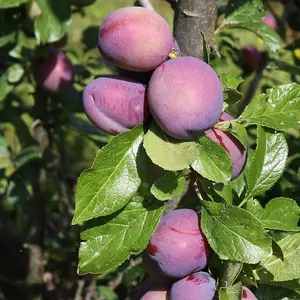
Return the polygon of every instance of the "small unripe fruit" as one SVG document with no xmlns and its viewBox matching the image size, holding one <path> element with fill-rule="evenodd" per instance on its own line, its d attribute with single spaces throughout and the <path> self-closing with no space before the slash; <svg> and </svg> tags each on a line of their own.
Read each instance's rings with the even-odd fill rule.
<svg viewBox="0 0 300 300">
<path fill-rule="evenodd" d="M 68 58 L 63 52 L 55 51 L 51 51 L 46 58 L 39 59 L 34 63 L 33 68 L 33 74 L 36 81 L 39 86 L 44 89 L 50 92 L 54 93 L 58 92 L 62 92 L 70 88 L 73 84 L 75 71 L 73 66 L 71 62 Z"/>
</svg>

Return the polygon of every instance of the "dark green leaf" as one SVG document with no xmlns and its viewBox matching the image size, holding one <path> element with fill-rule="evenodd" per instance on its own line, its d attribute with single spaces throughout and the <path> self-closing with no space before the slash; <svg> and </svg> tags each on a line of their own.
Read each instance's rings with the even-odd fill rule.
<svg viewBox="0 0 300 300">
<path fill-rule="evenodd" d="M 219 291 L 219 300 L 240 300 L 242 295 L 242 284 L 243 283 L 239 282 L 234 285 L 230 286 L 227 288 L 221 288 Z"/>
<path fill-rule="evenodd" d="M 210 180 L 217 182 L 223 183 L 227 183 L 231 180 L 232 166 L 231 158 L 226 150 L 221 146 L 211 140 L 207 136 L 203 136 L 199 138 L 198 149 L 198 156 L 196 160 L 192 164 L 192 168 L 198 173 L 204 177 Z"/>
<path fill-rule="evenodd" d="M 110 143 L 101 149 L 98 153 L 94 161 L 92 168 L 83 172 L 79 178 L 75 198 L 75 202 L 76 206 L 75 213 L 73 220 L 73 224 L 79 224 L 87 220 L 101 216 L 109 215 L 125 206 L 130 200 L 138 189 L 141 182 L 137 168 L 137 162 L 138 150 L 142 142 L 143 136 L 143 129 L 141 125 L 131 131 L 123 133 L 113 138 Z"/>
<path fill-rule="evenodd" d="M 157 165 L 166 170 L 174 171 L 181 170 L 188 167 L 197 157 L 198 153 L 197 147 L 197 143 L 192 141 L 180 141 L 169 136 L 160 129 L 156 124 L 152 124 L 151 128 L 147 132 L 144 139 L 144 147 L 148 156 L 149 156 L 153 163 Z"/>
<path fill-rule="evenodd" d="M 163 201 L 171 199 L 178 196 L 184 191 L 185 185 L 185 179 L 183 174 L 179 172 L 178 173 L 168 171 L 170 172 L 166 172 L 164 176 L 155 181 L 151 188 L 151 192 L 154 197 L 159 200 Z"/>
<path fill-rule="evenodd" d="M 281 133 L 274 133 L 265 129 L 261 127 L 258 127 L 258 136 L 257 147 L 255 152 L 250 163 L 250 167 L 246 173 L 246 177 L 248 185 L 248 189 L 246 194 L 246 198 L 250 199 L 257 195 L 270 189 L 277 181 L 281 176 L 284 170 L 286 162 L 288 151 L 288 147 L 284 135 Z"/>
<path fill-rule="evenodd" d="M 203 231 L 207 238 L 209 243 L 214 251 L 216 252 L 221 259 L 236 261 L 253 264 L 259 262 L 264 255 L 270 255 L 272 252 L 272 239 L 264 231 L 262 224 L 254 216 L 243 209 L 223 203 L 219 203 L 202 201 L 203 206 L 201 222 Z"/>
<path fill-rule="evenodd" d="M 250 200 L 247 204 L 247 210 L 256 216 L 261 222 L 265 228 L 271 229 L 275 229 L 285 231 L 299 231 L 300 229 L 297 225 L 299 220 L 300 214 L 300 208 L 297 203 L 297 202 L 291 199 L 282 197 L 272 199 L 270 202 L 268 202 L 264 209 L 262 208 L 257 200 Z"/>
<path fill-rule="evenodd" d="M 268 90 L 266 93 L 252 100 L 237 120 L 237 121 L 245 123 L 245 125 L 256 124 L 272 128 L 276 130 L 282 130 L 298 128 L 300 127 L 300 84 L 288 84 L 286 85 L 278 86 Z"/>
<path fill-rule="evenodd" d="M 282 250 L 284 255 L 284 262 L 278 257 L 274 255 L 270 256 L 266 254 L 262 259 L 259 266 L 255 271 L 256 279 L 261 283 L 268 283 L 272 281 L 287 281 L 300 278 L 300 233 L 296 233 L 279 241 L 278 244 Z"/>
<path fill-rule="evenodd" d="M 224 96 L 224 101 L 228 104 L 233 104 L 239 101 L 243 98 L 243 94 L 238 91 L 237 89 L 239 85 L 244 81 L 241 77 L 234 77 L 230 75 L 226 74 L 220 74 L 219 76 L 222 84 Z"/>
<path fill-rule="evenodd" d="M 100 218 L 91 221 L 87 223 L 85 229 L 82 233 L 82 239 L 86 241 L 81 243 L 79 251 L 79 274 L 106 272 L 118 266 L 132 255 L 136 255 L 143 251 L 147 245 L 151 236 L 157 225 L 162 215 L 164 207 L 162 202 L 157 201 L 153 199 L 144 199 L 141 197 L 134 197 L 124 209 L 114 215 Z"/>
<path fill-rule="evenodd" d="M 68 1 L 54 0 L 36 0 L 42 12 L 35 20 L 34 29 L 35 29 L 35 33 L 38 43 L 52 43 L 57 41 L 61 39 L 64 35 L 66 33 L 67 27 L 71 22 L 71 14 L 70 5 Z"/>
<path fill-rule="evenodd" d="M 220 280 L 220 285 L 225 288 L 227 288 L 233 285 L 242 270 L 243 266 L 243 263 L 237 262 L 228 261 L 224 261 L 222 265 L 222 272 Z"/>
<path fill-rule="evenodd" d="M 297 292 L 287 289 L 283 287 L 279 287 L 267 285 L 260 285 L 258 289 L 255 294 L 258 300 L 300 300 L 300 296 Z"/>
</svg>

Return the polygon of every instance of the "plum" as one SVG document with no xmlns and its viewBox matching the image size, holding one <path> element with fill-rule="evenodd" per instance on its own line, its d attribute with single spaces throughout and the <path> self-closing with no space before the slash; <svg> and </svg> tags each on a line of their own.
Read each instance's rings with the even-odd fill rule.
<svg viewBox="0 0 300 300">
<path fill-rule="evenodd" d="M 221 130 L 212 128 L 206 131 L 205 134 L 208 137 L 213 141 L 220 145 L 228 152 L 231 157 L 232 161 L 232 179 L 233 179 L 240 175 L 245 165 L 247 156 L 247 152 L 241 144 L 233 135 L 228 132 L 221 131 Z M 230 115 L 224 112 L 220 117 L 220 121 L 233 120 L 234 118 Z"/>
<path fill-rule="evenodd" d="M 200 300 L 198 299 L 205 300 L 212 300 L 215 294 L 216 282 L 208 273 L 204 272 L 198 272 L 190 275 L 178 281 L 172 285 L 170 292 L 170 300 Z"/>
<path fill-rule="evenodd" d="M 85 113 L 92 123 L 103 132 L 114 135 L 131 129 L 137 125 L 147 120 L 149 113 L 145 93 L 145 86 L 141 83 L 128 79 L 120 77 L 113 76 L 111 77 L 101 77 L 94 80 L 85 87 L 83 94 L 83 102 Z"/>
<path fill-rule="evenodd" d="M 36 81 L 39 86 L 44 89 L 50 92 L 54 93 L 58 92 L 62 92 L 68 89 L 73 85 L 75 69 L 71 62 L 66 55 L 62 52 L 54 50 L 56 51 L 50 51 L 47 57 L 39 59 L 33 63 L 33 74 Z"/>
<path fill-rule="evenodd" d="M 173 40 L 172 33 L 168 24 L 161 16 L 152 10 L 140 7 L 125 7 L 117 10 L 108 15 L 104 20 L 99 30 L 98 37 L 98 48 L 102 56 L 117 66 L 131 71 L 146 72 L 153 70 L 165 61 L 171 51 Z"/>
<path fill-rule="evenodd" d="M 254 294 L 253 294 L 249 288 L 245 287 L 243 287 L 242 294 L 242 300 L 257 300 L 257 299 Z"/>
<path fill-rule="evenodd" d="M 262 20 L 262 22 L 274 29 L 276 32 L 278 29 L 278 27 L 277 22 L 274 16 L 272 15 L 274 14 L 268 13 Z"/>
<path fill-rule="evenodd" d="M 200 226 L 198 213 L 190 209 L 178 209 L 162 217 L 161 221 L 152 236 L 146 250 L 143 255 L 143 261 L 148 272 L 153 280 L 166 283 L 170 280 L 180 279 L 196 271 L 201 270 L 207 266 L 210 253 L 210 248 Z"/>
<path fill-rule="evenodd" d="M 166 300 L 167 298 L 168 288 L 169 287 L 160 285 L 154 282 L 151 278 L 148 278 L 140 284 L 134 289 L 133 296 L 133 300 L 142 300 L 140 299 L 147 300 Z"/>
<path fill-rule="evenodd" d="M 261 53 L 252 45 L 247 45 L 242 48 L 242 66 L 245 72 L 249 73 L 254 71 L 257 70 L 258 67 L 261 61 Z"/>
<path fill-rule="evenodd" d="M 155 120 L 162 129 L 164 131 L 171 136 L 178 139 L 187 140 L 196 138 L 206 130 L 212 127 L 218 120 L 222 112 L 223 100 L 223 93 L 221 83 L 215 71 L 207 64 L 203 61 L 193 57 L 185 56 L 169 60 L 160 65 L 154 72 L 150 80 L 148 87 L 148 102 L 150 110 Z"/>
</svg>

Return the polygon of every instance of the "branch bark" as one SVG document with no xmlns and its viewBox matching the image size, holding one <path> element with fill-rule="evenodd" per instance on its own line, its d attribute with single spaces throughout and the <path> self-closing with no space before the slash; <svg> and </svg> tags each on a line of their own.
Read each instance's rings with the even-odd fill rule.
<svg viewBox="0 0 300 300">
<path fill-rule="evenodd" d="M 177 7 L 175 10 L 174 25 L 174 36 L 180 47 L 182 54 L 202 58 L 203 56 L 203 38 L 201 32 L 202 31 L 205 35 L 207 42 L 210 47 L 214 47 L 215 42 L 214 35 L 215 25 L 217 13 L 217 1 L 215 0 L 210 1 L 204 0 L 179 0 Z"/>
</svg>

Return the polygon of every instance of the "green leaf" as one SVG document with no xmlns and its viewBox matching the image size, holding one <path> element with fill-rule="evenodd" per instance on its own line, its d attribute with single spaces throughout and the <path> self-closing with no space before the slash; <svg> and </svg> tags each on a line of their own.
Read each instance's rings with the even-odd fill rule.
<svg viewBox="0 0 300 300">
<path fill-rule="evenodd" d="M 223 288 L 222 287 L 219 291 L 219 300 L 241 300 L 242 294 L 242 283 L 240 282 L 237 283 L 225 289 Z"/>
<path fill-rule="evenodd" d="M 185 175 L 180 172 L 176 173 L 177 172 L 171 172 L 167 171 L 162 177 L 155 181 L 151 188 L 151 192 L 154 197 L 159 200 L 162 201 L 168 200 L 178 196 L 184 191 L 185 185 L 185 180 L 184 176 Z"/>
<path fill-rule="evenodd" d="M 30 0 L 0 0 L 0 9 L 5 9 L 13 7 L 16 7 L 21 5 L 29 1 Z"/>
<path fill-rule="evenodd" d="M 52 43 L 61 39 L 64 35 L 66 33 L 67 27 L 71 22 L 71 12 L 70 5 L 68 1 L 54 0 L 36 0 L 37 3 L 42 11 L 41 15 L 38 16 L 35 20 L 34 26 L 36 38 L 39 43 Z"/>
<path fill-rule="evenodd" d="M 143 251 L 147 245 L 151 236 L 157 225 L 162 215 L 164 207 L 162 202 L 157 201 L 153 199 L 145 199 L 141 197 L 134 197 L 126 207 L 119 212 L 111 216 L 104 217 L 93 220 L 87 223 L 86 227 L 81 236 L 86 241 L 81 243 L 79 251 L 79 274 L 94 273 L 99 273 L 108 271 L 118 266 L 132 255 L 136 255 Z"/>
<path fill-rule="evenodd" d="M 267 49 L 270 55 L 272 55 L 277 52 L 280 48 L 282 43 L 281 44 L 281 39 L 279 35 L 269 26 L 261 22 L 264 16 L 265 16 L 265 12 L 261 12 L 251 3 L 246 3 L 233 12 L 225 18 L 223 23 L 220 27 L 242 28 L 253 32 L 261 38 L 265 43 Z"/>
<path fill-rule="evenodd" d="M 201 188 L 203 189 L 205 193 L 212 201 L 219 202 L 224 202 L 224 199 L 228 204 L 232 204 L 233 197 L 232 192 L 232 188 L 227 183 L 226 185 L 219 183 L 214 183 L 211 181 L 201 178 L 201 179 L 198 184 L 200 184 Z"/>
<path fill-rule="evenodd" d="M 234 190 L 238 197 L 240 197 L 244 191 L 246 186 L 246 183 L 245 178 L 242 174 L 241 176 L 239 176 L 230 182 L 229 184 L 233 190 Z"/>
<path fill-rule="evenodd" d="M 137 165 L 138 150 L 143 138 L 143 126 L 138 126 L 131 131 L 123 133 L 113 138 L 110 143 L 101 149 L 98 153 L 91 168 L 82 173 L 78 180 L 77 191 L 75 197 L 75 202 L 76 206 L 75 213 L 73 220 L 73 224 L 79 224 L 90 219 L 111 214 L 125 206 L 130 200 L 138 189 L 140 185 L 141 181 L 138 174 Z"/>
<path fill-rule="evenodd" d="M 117 300 L 119 299 L 117 294 L 110 288 L 106 286 L 101 286 L 97 287 L 97 288 L 100 296 L 105 297 L 106 300 Z"/>
<path fill-rule="evenodd" d="M 300 233 L 296 233 L 279 241 L 278 244 L 281 248 L 283 252 L 284 256 L 284 261 L 274 255 L 270 256 L 264 256 L 261 261 L 259 267 L 254 271 L 256 277 L 259 282 L 265 284 L 274 281 L 287 281 L 300 278 Z"/>
<path fill-rule="evenodd" d="M 221 146 L 211 140 L 207 136 L 203 136 L 199 138 L 198 149 L 198 156 L 196 160 L 192 164 L 192 168 L 198 173 L 204 177 L 210 180 L 221 183 L 227 183 L 231 180 L 232 167 L 232 163 L 231 158 L 226 150 Z"/>
<path fill-rule="evenodd" d="M 299 128 L 300 122 L 300 84 L 288 84 L 286 85 L 278 86 L 271 89 L 268 89 L 266 93 L 252 100 L 237 120 L 247 125 L 254 124 L 260 125 L 272 128 L 276 130 L 283 130 Z"/>
<path fill-rule="evenodd" d="M 39 146 L 40 145 L 33 145 L 23 148 L 21 151 L 16 157 L 14 161 L 16 168 L 19 168 L 30 162 L 34 160 L 39 160 L 42 158 L 42 154 L 41 149 Z"/>
<path fill-rule="evenodd" d="M 249 199 L 270 189 L 277 181 L 281 176 L 284 170 L 288 153 L 288 147 L 284 135 L 281 133 L 273 133 L 261 127 L 258 127 L 258 136 L 257 147 L 255 152 L 250 163 L 250 167 L 246 173 L 246 177 L 248 186 L 248 189 L 246 194 L 246 198 Z"/>
<path fill-rule="evenodd" d="M 197 147 L 197 143 L 192 141 L 184 142 L 180 141 L 169 136 L 160 129 L 156 124 L 152 124 L 145 136 L 143 144 L 147 154 L 149 156 L 153 163 L 157 165 L 166 170 L 174 171 L 181 170 L 189 167 L 192 162 L 196 159 L 198 154 Z"/>
<path fill-rule="evenodd" d="M 1 90 L 0 97 L 0 102 L 4 100 L 9 93 L 13 90 L 14 86 L 8 82 L 8 76 L 9 72 L 7 69 L 5 72 L 0 75 L 0 92 Z"/>
<path fill-rule="evenodd" d="M 278 69 L 284 71 L 285 71 L 291 74 L 300 75 L 300 67 L 294 64 L 291 64 L 287 62 L 283 61 L 281 61 L 273 59 L 272 61 L 276 67 L 276 69 Z"/>
<path fill-rule="evenodd" d="M 300 296 L 297 292 L 287 289 L 283 287 L 279 287 L 268 285 L 260 285 L 258 289 L 255 294 L 258 300 L 300 300 Z"/>
<path fill-rule="evenodd" d="M 203 232 L 207 238 L 209 243 L 212 248 L 218 255 L 222 259 L 254 264 L 259 262 L 264 255 L 270 255 L 272 252 L 272 239 L 264 231 L 264 229 L 260 222 L 251 214 L 243 209 L 223 203 L 221 203 L 202 201 L 203 206 L 201 222 Z"/>
<path fill-rule="evenodd" d="M 220 279 L 220 285 L 225 288 L 227 288 L 233 285 L 242 270 L 243 266 L 243 263 L 237 262 L 227 261 L 223 261 L 222 268 L 222 273 Z"/>
<path fill-rule="evenodd" d="M 10 164 L 11 155 L 9 149 L 9 145 L 6 140 L 5 138 L 0 136 L 0 169 L 8 167 Z"/>
<path fill-rule="evenodd" d="M 18 83 L 24 75 L 25 71 L 22 65 L 18 63 L 14 64 L 8 68 L 8 82 L 11 83 Z"/>
<path fill-rule="evenodd" d="M 215 127 L 216 128 L 221 130 L 230 132 L 242 145 L 246 150 L 247 148 L 248 136 L 245 127 L 240 124 L 234 120 L 232 121 L 224 121 L 216 124 Z"/>
<path fill-rule="evenodd" d="M 224 101 L 228 104 L 233 104 L 239 101 L 243 98 L 243 94 L 238 91 L 237 89 L 239 85 L 244 81 L 241 77 L 234 77 L 230 75 L 226 74 L 220 74 L 219 76 L 222 84 L 224 97 Z"/>
<path fill-rule="evenodd" d="M 252 200 L 247 203 L 247 211 L 251 210 L 251 213 L 255 215 L 261 222 L 265 228 L 286 231 L 299 231 L 300 229 L 297 225 L 299 220 L 300 214 L 300 208 L 297 203 L 297 202 L 289 198 L 279 197 L 273 199 L 265 205 L 265 209 L 262 208 L 257 200 Z"/>
</svg>

